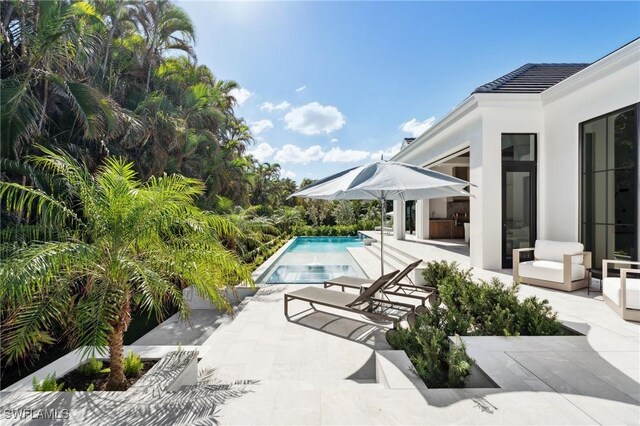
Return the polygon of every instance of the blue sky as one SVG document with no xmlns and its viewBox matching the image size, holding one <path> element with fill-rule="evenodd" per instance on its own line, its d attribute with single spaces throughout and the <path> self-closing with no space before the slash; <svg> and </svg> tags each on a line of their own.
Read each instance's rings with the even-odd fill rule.
<svg viewBox="0 0 640 426">
<path fill-rule="evenodd" d="M 592 62 L 640 35 L 640 2 L 268 2 L 227 2 L 179 1 L 195 22 L 197 33 L 196 52 L 200 62 L 209 66 L 218 78 L 236 80 L 243 87 L 237 97 L 243 102 L 236 111 L 253 127 L 256 142 L 249 150 L 263 161 L 280 163 L 284 174 L 298 181 L 306 177 L 315 179 L 379 157 L 383 151 L 386 159 L 404 137 L 415 136 L 443 117 L 478 86 L 509 72 L 528 62 Z"/>
</svg>

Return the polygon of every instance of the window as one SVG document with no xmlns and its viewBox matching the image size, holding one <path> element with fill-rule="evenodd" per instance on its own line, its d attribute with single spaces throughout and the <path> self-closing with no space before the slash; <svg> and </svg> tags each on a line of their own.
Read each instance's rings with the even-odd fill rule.
<svg viewBox="0 0 640 426">
<path fill-rule="evenodd" d="M 512 265 L 512 255 L 513 249 L 529 247 L 533 247 L 537 234 L 537 224 L 536 205 L 537 195 L 536 134 L 501 134 L 502 160 L 502 266 L 509 269 Z M 525 260 L 531 253 L 527 252 L 521 259 Z"/>
<path fill-rule="evenodd" d="M 535 150 L 536 146 L 536 134 L 502 134 L 502 161 L 536 161 L 536 154 Z"/>
<path fill-rule="evenodd" d="M 637 105 L 586 122 L 581 125 L 582 161 L 581 238 L 586 250 L 592 251 L 594 268 L 599 269 L 603 259 L 637 260 L 638 238 L 637 232 L 638 214 L 637 187 L 638 183 L 638 136 Z"/>
</svg>

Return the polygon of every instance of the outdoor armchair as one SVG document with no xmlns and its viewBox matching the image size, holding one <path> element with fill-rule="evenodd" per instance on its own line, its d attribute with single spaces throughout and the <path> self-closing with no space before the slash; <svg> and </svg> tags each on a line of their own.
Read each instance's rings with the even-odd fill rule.
<svg viewBox="0 0 640 426">
<path fill-rule="evenodd" d="M 583 244 L 575 242 L 565 242 L 542 240 L 536 240 L 534 248 L 513 249 L 513 279 L 517 282 L 567 291 L 573 291 L 587 286 L 588 271 L 591 267 L 591 253 L 584 251 Z M 527 251 L 534 251 L 534 260 L 524 262 L 520 262 L 520 254 Z"/>
<path fill-rule="evenodd" d="M 289 319 L 288 303 L 292 300 L 301 300 L 309 303 L 313 309 L 316 309 L 315 305 L 319 305 L 363 315 L 375 321 L 392 322 L 394 329 L 409 314 L 415 311 L 415 305 L 376 298 L 376 293 L 390 281 L 399 271 L 395 271 L 380 277 L 367 288 L 359 294 L 348 293 L 310 286 L 284 294 L 284 315 Z"/>
<path fill-rule="evenodd" d="M 631 278 L 634 277 L 640 277 L 640 262 L 635 261 L 603 260 L 602 270 L 603 272 L 602 279 L 603 299 L 608 306 L 612 308 L 615 312 L 625 320 L 640 321 L 640 278 Z M 629 266 L 625 268 L 619 268 L 619 277 L 609 277 L 609 265 L 614 266 L 615 264 Z M 637 266 L 633 270 L 632 266 Z"/>
</svg>

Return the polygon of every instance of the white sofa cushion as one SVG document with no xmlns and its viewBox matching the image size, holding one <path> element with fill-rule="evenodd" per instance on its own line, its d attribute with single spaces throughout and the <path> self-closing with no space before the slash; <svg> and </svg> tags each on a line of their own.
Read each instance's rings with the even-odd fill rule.
<svg viewBox="0 0 640 426">
<path fill-rule="evenodd" d="M 626 304 L 627 308 L 640 309 L 640 279 L 627 277 L 626 282 Z M 603 293 L 612 301 L 620 307 L 621 289 L 620 277 L 608 277 L 603 280 Z"/>
<path fill-rule="evenodd" d="M 562 262 L 558 262 L 545 260 L 536 260 L 519 263 L 519 275 L 522 277 L 532 278 L 536 279 L 561 283 L 563 282 L 563 266 Z M 584 279 L 585 275 L 585 266 L 580 264 L 572 263 L 571 266 L 571 280 L 574 281 Z"/>
<path fill-rule="evenodd" d="M 582 243 L 576 242 L 566 242 L 543 240 L 536 240 L 534 252 L 535 259 L 562 262 L 564 254 L 568 254 L 582 252 L 584 251 L 584 247 Z M 583 263 L 583 256 L 574 256 L 570 259 L 572 263 L 581 264 Z"/>
</svg>

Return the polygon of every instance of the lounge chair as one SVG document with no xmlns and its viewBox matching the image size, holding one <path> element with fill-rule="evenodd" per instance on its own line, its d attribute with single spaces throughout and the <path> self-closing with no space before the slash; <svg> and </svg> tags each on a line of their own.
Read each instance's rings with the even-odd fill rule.
<svg viewBox="0 0 640 426">
<path fill-rule="evenodd" d="M 309 302 L 311 307 L 315 309 L 315 305 L 320 305 L 342 310 L 363 315 L 373 320 L 393 322 L 393 328 L 397 328 L 398 324 L 407 315 L 415 311 L 415 305 L 380 299 L 374 297 L 376 293 L 390 281 L 398 272 L 398 270 L 380 277 L 367 288 L 359 294 L 348 293 L 310 286 L 284 294 L 284 311 L 285 315 L 289 320 L 288 305 L 289 301 L 294 300 L 298 300 Z M 384 305 L 389 309 L 399 311 L 399 313 L 390 313 L 380 311 Z"/>
<path fill-rule="evenodd" d="M 399 283 L 404 278 L 423 261 L 419 260 L 410 264 L 386 284 L 381 290 L 384 296 L 394 295 L 419 300 L 423 306 L 426 306 L 426 301 L 430 299 L 435 290 L 433 287 L 421 286 Z M 332 286 L 340 286 L 343 292 L 347 288 L 355 289 L 361 291 L 368 286 L 373 284 L 375 280 L 356 277 L 345 276 L 342 276 L 324 281 L 324 287 L 328 288 Z"/>
</svg>

